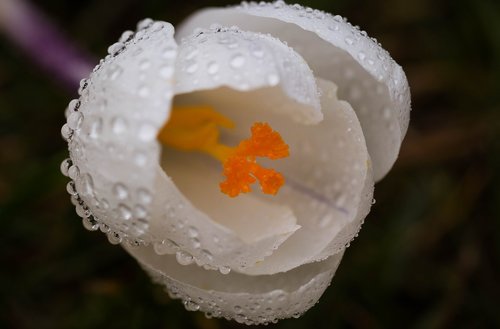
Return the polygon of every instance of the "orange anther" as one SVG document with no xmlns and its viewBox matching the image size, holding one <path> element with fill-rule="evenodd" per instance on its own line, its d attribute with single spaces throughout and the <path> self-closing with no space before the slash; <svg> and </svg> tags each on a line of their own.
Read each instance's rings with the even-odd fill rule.
<svg viewBox="0 0 500 329">
<path fill-rule="evenodd" d="M 250 184 L 254 183 L 256 179 L 258 180 L 263 192 L 267 194 L 276 194 L 285 182 L 283 175 L 273 169 L 264 168 L 256 163 L 256 157 L 266 157 L 273 160 L 285 157 L 289 155 L 289 147 L 283 140 L 279 133 L 275 131 L 266 123 L 255 123 L 251 129 L 252 134 L 250 138 L 241 142 L 235 149 L 233 154 L 223 163 L 226 180 L 220 184 L 221 191 L 231 197 L 235 197 L 241 193 L 246 193 L 251 191 Z"/>
</svg>

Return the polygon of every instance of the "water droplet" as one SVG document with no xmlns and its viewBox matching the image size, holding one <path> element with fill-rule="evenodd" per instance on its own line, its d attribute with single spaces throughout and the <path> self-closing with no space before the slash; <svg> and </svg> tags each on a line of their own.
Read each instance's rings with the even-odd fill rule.
<svg viewBox="0 0 500 329">
<path fill-rule="evenodd" d="M 376 203 L 376 199 L 374 198 L 373 197 L 371 204 L 374 205 Z"/>
<path fill-rule="evenodd" d="M 193 239 L 191 240 L 193 248 L 196 249 L 200 248 L 201 244 L 199 240 L 200 239 L 195 238 L 191 238 Z"/>
<path fill-rule="evenodd" d="M 80 170 L 79 170 L 78 166 L 74 165 L 70 167 L 69 167 L 68 171 L 68 175 L 71 179 L 76 180 L 80 174 Z"/>
<path fill-rule="evenodd" d="M 108 72 L 108 73 L 110 80 L 116 80 L 122 74 L 123 70 L 119 65 L 115 65 L 113 66 L 112 66 Z"/>
<path fill-rule="evenodd" d="M 174 47 L 170 46 L 164 48 L 162 52 L 162 57 L 165 59 L 174 59 L 176 56 L 176 50 Z"/>
<path fill-rule="evenodd" d="M 128 196 L 128 190 L 125 185 L 121 184 L 122 183 L 118 183 L 114 185 L 113 190 L 114 195 L 119 199 L 122 200 L 126 199 Z"/>
<path fill-rule="evenodd" d="M 191 311 L 198 311 L 200 308 L 200 306 L 196 303 L 190 300 L 186 300 L 184 303 L 186 310 Z"/>
<path fill-rule="evenodd" d="M 246 59 L 245 58 L 242 54 L 237 54 L 233 56 L 230 62 L 230 65 L 234 68 L 238 68 L 242 67 L 245 63 Z"/>
<path fill-rule="evenodd" d="M 151 66 L 151 62 L 147 59 L 143 59 L 139 64 L 139 68 L 142 70 L 146 70 Z"/>
<path fill-rule="evenodd" d="M 83 114 L 79 112 L 72 112 L 69 116 L 67 120 L 67 124 L 69 128 L 73 130 L 79 130 L 83 121 Z"/>
<path fill-rule="evenodd" d="M 74 181 L 71 181 L 67 183 L 66 188 L 67 192 L 71 195 L 77 195 L 76 187 Z"/>
<path fill-rule="evenodd" d="M 65 141 L 69 141 L 70 139 L 73 135 L 73 130 L 69 127 L 67 123 L 65 123 L 61 128 L 61 133 L 62 139 L 63 137 Z"/>
<path fill-rule="evenodd" d="M 199 236 L 199 232 L 198 231 L 195 227 L 191 226 L 188 229 L 188 236 L 192 238 L 198 237 Z"/>
<path fill-rule="evenodd" d="M 72 111 L 78 111 L 81 105 L 81 102 L 77 99 L 73 99 L 73 100 L 69 102 L 68 106 L 68 110 L 71 112 Z"/>
<path fill-rule="evenodd" d="M 349 45 L 353 45 L 354 44 L 354 40 L 350 37 L 345 37 L 344 41 Z"/>
<path fill-rule="evenodd" d="M 187 265 L 192 264 L 194 260 L 193 256 L 186 252 L 182 251 L 178 251 L 176 254 L 176 259 L 180 265 Z"/>
<path fill-rule="evenodd" d="M 237 305 L 234 306 L 234 311 L 237 313 L 242 313 L 242 311 L 243 311 L 241 306 Z"/>
<path fill-rule="evenodd" d="M 147 86 L 143 85 L 139 87 L 137 92 L 139 96 L 143 98 L 147 98 L 150 94 L 150 90 Z"/>
<path fill-rule="evenodd" d="M 113 44 L 109 47 L 108 48 L 108 53 L 113 56 L 115 56 L 122 52 L 124 50 L 125 46 L 122 42 L 118 42 Z"/>
<path fill-rule="evenodd" d="M 89 137 L 93 139 L 97 139 L 101 135 L 103 126 L 103 121 L 100 117 L 93 121 L 90 126 Z"/>
<path fill-rule="evenodd" d="M 83 174 L 81 180 L 82 190 L 81 192 L 83 196 L 88 196 L 93 197 L 94 195 L 94 185 L 93 180 L 90 174 Z"/>
<path fill-rule="evenodd" d="M 144 167 L 147 163 L 148 158 L 146 154 L 140 151 L 139 151 L 134 154 L 133 159 L 134 163 L 139 167 Z"/>
<path fill-rule="evenodd" d="M 138 138 L 144 142 L 148 142 L 154 140 L 156 136 L 156 127 L 148 123 L 144 123 L 139 127 Z"/>
<path fill-rule="evenodd" d="M 152 201 L 152 196 L 150 192 L 148 190 L 144 189 L 139 189 L 137 192 L 138 197 L 140 202 L 141 202 L 144 204 L 150 204 Z"/>
<path fill-rule="evenodd" d="M 159 73 L 160 77 L 165 78 L 163 79 L 168 79 L 172 77 L 174 73 L 174 68 L 173 66 L 165 65 L 160 68 Z"/>
<path fill-rule="evenodd" d="M 134 32 L 129 30 L 130 31 L 127 31 L 123 32 L 119 39 L 119 42 L 124 43 L 129 41 L 132 40 L 133 36 L 134 36 Z"/>
<path fill-rule="evenodd" d="M 280 79 L 280 77 L 276 74 L 271 74 L 269 75 L 268 75 L 267 79 L 270 86 L 275 86 L 279 83 Z"/>
<path fill-rule="evenodd" d="M 176 249 L 178 246 L 176 243 L 168 239 L 167 239 L 159 243 L 155 243 L 153 247 L 155 251 L 158 255 L 162 255 L 171 254 L 175 253 Z"/>
<path fill-rule="evenodd" d="M 220 267 L 219 268 L 219 272 L 222 274 L 226 275 L 230 273 L 231 272 L 231 268 L 227 266 L 222 266 Z"/>
<path fill-rule="evenodd" d="M 107 234 L 108 241 L 112 244 L 114 245 L 118 244 L 122 242 L 122 238 L 120 234 L 116 232 L 112 232 L 110 230 Z"/>
<path fill-rule="evenodd" d="M 136 205 L 134 211 L 135 209 L 135 214 L 137 218 L 144 218 L 148 217 L 148 213 L 145 207 L 144 207 L 140 205 Z"/>
<path fill-rule="evenodd" d="M 82 219 L 82 223 L 85 229 L 89 230 L 90 231 L 95 231 L 99 229 L 99 224 L 91 217 L 86 217 Z"/>
<path fill-rule="evenodd" d="M 154 21 L 150 18 L 146 18 L 142 20 L 137 24 L 137 30 L 143 30 L 148 28 L 152 25 Z"/>
<path fill-rule="evenodd" d="M 213 255 L 210 253 L 211 252 L 205 249 L 204 248 L 201 252 L 201 255 L 206 258 L 209 262 L 212 262 L 213 260 Z"/>
<path fill-rule="evenodd" d="M 69 176 L 69 169 L 72 165 L 72 161 L 69 157 L 61 162 L 60 168 L 61 172 L 64 176 Z"/>
<path fill-rule="evenodd" d="M 111 124 L 112 129 L 113 133 L 117 134 L 118 135 L 124 133 L 127 129 L 128 125 L 126 120 L 124 118 L 120 117 L 116 117 L 112 119 Z"/>
<path fill-rule="evenodd" d="M 358 58 L 362 61 L 364 61 L 366 57 L 366 54 L 364 52 L 360 51 L 358 54 Z"/>
<path fill-rule="evenodd" d="M 185 69 L 187 73 L 191 74 L 195 73 L 198 69 L 198 63 L 194 62 L 190 62 L 192 63 L 187 64 L 186 69 Z"/>
<path fill-rule="evenodd" d="M 119 218 L 120 218 L 124 220 L 130 220 L 132 217 L 132 213 L 129 207 L 124 204 L 119 204 L 118 207 L 118 212 Z"/>
<path fill-rule="evenodd" d="M 207 71 L 210 75 L 212 75 L 216 74 L 219 70 L 219 65 L 214 61 L 213 61 L 208 64 Z"/>
</svg>

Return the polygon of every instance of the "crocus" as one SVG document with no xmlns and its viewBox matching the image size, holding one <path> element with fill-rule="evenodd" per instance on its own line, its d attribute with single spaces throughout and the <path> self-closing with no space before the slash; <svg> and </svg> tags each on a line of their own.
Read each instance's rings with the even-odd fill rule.
<svg viewBox="0 0 500 329">
<path fill-rule="evenodd" d="M 147 19 L 140 22 L 136 32 L 126 31 L 88 78 L 82 80 L 78 99 L 70 102 L 62 132 L 69 145 L 70 157 L 62 163 L 62 171 L 71 178 L 67 188 L 86 229 L 104 231 L 112 243 L 120 243 L 158 283 L 165 285 L 170 296 L 181 299 L 188 310 L 201 310 L 208 316 L 223 317 L 247 324 L 260 324 L 300 315 L 315 304 L 332 279 L 346 247 L 357 234 L 372 204 L 374 181 L 380 180 L 391 168 L 396 158 L 409 121 L 410 97 L 406 78 L 401 68 L 377 42 L 339 16 L 279 1 L 272 3 L 245 3 L 236 7 L 203 10 L 190 17 L 176 30 L 168 23 Z"/>
</svg>

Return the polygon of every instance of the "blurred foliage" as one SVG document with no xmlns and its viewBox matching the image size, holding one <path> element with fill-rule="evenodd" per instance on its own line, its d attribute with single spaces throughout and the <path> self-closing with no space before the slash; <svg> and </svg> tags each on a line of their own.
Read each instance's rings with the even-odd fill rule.
<svg viewBox="0 0 500 329">
<path fill-rule="evenodd" d="M 310 0 L 302 4 L 345 16 L 377 38 L 405 69 L 411 86 L 413 103 L 412 122 L 399 159 L 393 171 L 376 186 L 376 202 L 359 237 L 348 250 L 332 284 L 318 304 L 299 319 L 284 320 L 272 328 L 500 328 L 500 130 L 500 4 L 493 0 L 395 0 L 379 1 L 357 0 Z M 205 319 L 201 313 L 184 311 L 180 302 L 170 300 L 161 287 L 153 285 L 133 259 L 120 248 L 109 244 L 103 234 L 84 231 L 65 191 L 66 178 L 59 174 L 59 164 L 67 155 L 66 145 L 60 137 L 64 108 L 73 95 L 28 61 L 26 57 L 5 39 L 0 38 L 0 260 L 0 328 L 189 328 L 212 329 L 241 327 L 233 322 Z M 115 0 L 99 1 L 39 0 L 36 4 L 82 47 L 90 50 L 99 58 L 123 30 L 131 28 L 144 16 L 176 23 L 197 9 L 209 5 L 226 5 L 227 1 L 158 1 Z"/>
</svg>

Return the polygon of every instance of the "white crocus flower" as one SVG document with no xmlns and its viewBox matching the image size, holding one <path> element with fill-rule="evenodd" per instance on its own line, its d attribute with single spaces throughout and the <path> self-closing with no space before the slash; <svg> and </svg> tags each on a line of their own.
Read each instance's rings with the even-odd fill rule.
<svg viewBox="0 0 500 329">
<path fill-rule="evenodd" d="M 126 31 L 80 88 L 80 98 L 71 102 L 67 111 L 67 123 L 61 130 L 69 145 L 70 158 L 62 163 L 62 171 L 72 179 L 67 188 L 86 228 L 106 232 L 111 243 L 121 243 L 157 282 L 165 285 L 171 296 L 182 299 L 187 309 L 200 310 L 211 316 L 230 318 L 248 324 L 265 323 L 301 314 L 316 303 L 334 275 L 345 248 L 357 233 L 371 206 L 374 181 L 381 179 L 393 165 L 408 124 L 410 107 L 409 89 L 403 71 L 375 41 L 340 17 L 278 1 L 274 3 L 244 4 L 237 7 L 202 10 L 187 20 L 176 32 L 170 24 L 146 19 L 139 24 L 137 32 Z M 234 128 L 215 131 L 226 145 L 236 145 L 247 137 L 253 122 L 267 122 L 289 147 L 289 157 L 264 163 L 283 175 L 285 183 L 275 197 L 256 191 L 232 198 L 220 192 L 221 164 L 205 154 L 164 146 L 157 137 L 165 123 L 186 106 L 210 106 L 218 124 L 227 119 L 234 124 Z M 176 140 L 181 135 L 173 129 L 172 135 Z M 195 114 L 188 121 L 198 121 Z M 193 128 L 193 135 L 201 131 Z"/>
</svg>

